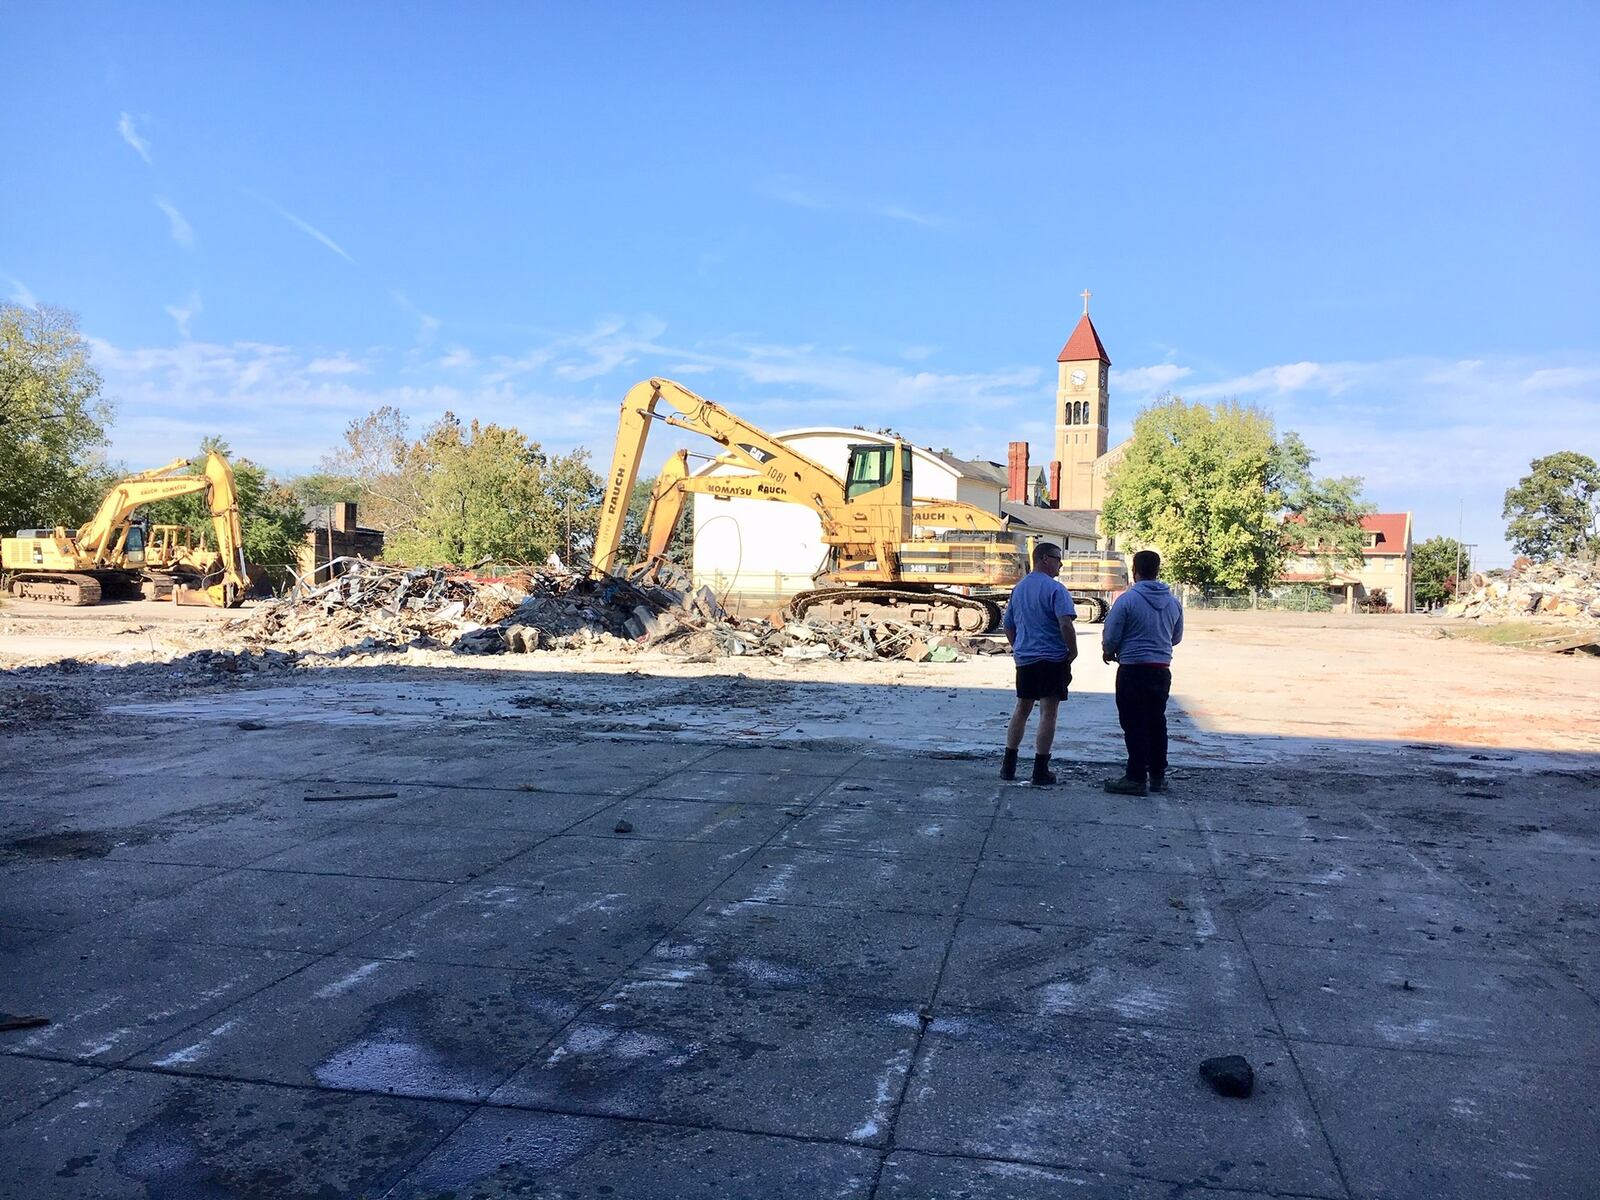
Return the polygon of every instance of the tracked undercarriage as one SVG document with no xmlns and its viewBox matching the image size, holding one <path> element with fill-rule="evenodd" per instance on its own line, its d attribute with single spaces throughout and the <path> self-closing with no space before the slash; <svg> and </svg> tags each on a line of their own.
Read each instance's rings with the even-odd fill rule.
<svg viewBox="0 0 1600 1200">
<path fill-rule="evenodd" d="M 1000 626 L 1001 607 L 993 601 L 931 589 L 898 588 L 855 585 L 812 590 L 796 595 L 788 606 L 789 615 L 797 619 L 813 616 L 826 621 L 845 623 L 889 619 L 971 634 L 990 632 Z"/>
<path fill-rule="evenodd" d="M 87 606 L 99 603 L 106 592 L 116 596 L 118 590 L 115 582 L 107 581 L 110 586 L 102 587 L 102 580 L 89 573 L 34 573 L 13 576 L 10 580 L 9 593 L 17 598 L 76 606 Z"/>
</svg>

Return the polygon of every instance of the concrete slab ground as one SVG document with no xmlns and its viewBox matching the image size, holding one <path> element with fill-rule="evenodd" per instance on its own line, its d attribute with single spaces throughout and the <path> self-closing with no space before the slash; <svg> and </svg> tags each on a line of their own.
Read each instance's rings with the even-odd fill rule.
<svg viewBox="0 0 1600 1200">
<path fill-rule="evenodd" d="M 0 818 L 0 1010 L 48 1016 L 49 1025 L 0 1033 L 0 1196 L 25 1198 L 861 1197 L 1299 1198 L 1593 1198 L 1600 1162 L 1600 762 L 1585 754 L 1328 738 L 1313 749 L 1251 729 L 1233 762 L 1226 730 L 1207 729 L 1204 755 L 1180 750 L 1171 794 L 1141 799 L 1104 794 L 1108 736 L 1063 724 L 1060 787 L 1003 785 L 977 744 L 934 744 L 929 713 L 1004 706 L 992 689 L 883 689 L 875 703 L 911 700 L 898 727 L 886 714 L 858 742 L 759 729 L 760 708 L 713 711 L 739 688 L 730 676 L 685 701 L 682 680 L 617 679 L 618 704 L 674 699 L 678 729 L 591 728 L 549 705 L 505 701 L 556 685 L 524 675 L 351 672 L 125 705 L 113 722 L 8 730 Z M 1248 1100 L 1216 1096 L 1197 1076 L 1202 1059 L 1234 1052 L 1252 1061 L 1258 1083 Z M 763 683 L 761 708 L 795 704 L 828 709 L 828 685 Z"/>
</svg>

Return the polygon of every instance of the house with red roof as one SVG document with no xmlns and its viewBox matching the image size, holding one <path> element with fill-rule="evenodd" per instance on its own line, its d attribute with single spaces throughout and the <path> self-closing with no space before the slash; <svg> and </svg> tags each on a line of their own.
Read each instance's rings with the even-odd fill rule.
<svg viewBox="0 0 1600 1200">
<path fill-rule="evenodd" d="M 1279 578 L 1281 584 L 1323 586 L 1336 593 L 1348 612 L 1364 601 L 1375 602 L 1380 599 L 1396 611 L 1409 612 L 1413 609 L 1412 513 L 1374 513 L 1362 519 L 1363 546 L 1361 566 L 1339 568 L 1329 572 L 1313 552 L 1301 547 L 1292 554 Z"/>
</svg>

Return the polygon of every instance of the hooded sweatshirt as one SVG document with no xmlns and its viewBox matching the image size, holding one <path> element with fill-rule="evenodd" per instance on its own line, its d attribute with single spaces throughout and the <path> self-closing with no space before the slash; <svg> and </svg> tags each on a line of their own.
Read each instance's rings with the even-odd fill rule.
<svg viewBox="0 0 1600 1200">
<path fill-rule="evenodd" d="M 1104 623 L 1102 641 L 1104 652 L 1115 653 L 1121 665 L 1171 665 L 1173 647 L 1183 639 L 1183 617 L 1181 604 L 1165 583 L 1158 580 L 1141 580 L 1115 601 Z"/>
</svg>

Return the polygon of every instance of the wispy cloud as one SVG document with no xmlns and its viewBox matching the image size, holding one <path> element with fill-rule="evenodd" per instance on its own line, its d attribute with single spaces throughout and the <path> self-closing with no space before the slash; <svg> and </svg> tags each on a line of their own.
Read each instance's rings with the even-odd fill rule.
<svg viewBox="0 0 1600 1200">
<path fill-rule="evenodd" d="M 195 242 L 195 236 L 191 225 L 181 212 L 165 198 L 158 196 L 153 199 L 157 206 L 168 218 L 171 235 L 177 244 L 186 249 L 193 249 Z"/>
<path fill-rule="evenodd" d="M 393 289 L 390 294 L 395 303 L 416 321 L 418 342 L 425 346 L 431 344 L 443 324 L 438 317 L 424 311 L 411 301 L 405 292 Z"/>
<path fill-rule="evenodd" d="M 1110 378 L 1111 387 L 1121 393 L 1141 398 L 1170 390 L 1181 381 L 1193 374 L 1193 369 L 1171 363 L 1163 363 L 1127 369 L 1113 368 Z"/>
<path fill-rule="evenodd" d="M 246 189 L 246 193 L 272 211 L 291 225 L 349 262 L 354 263 L 354 258 L 330 237 L 300 217 L 269 198 Z"/>
<path fill-rule="evenodd" d="M 21 281 L 13 277 L 9 281 L 10 290 L 9 297 L 13 302 L 27 308 L 33 308 L 37 306 L 38 302 L 36 295 Z"/>
<path fill-rule="evenodd" d="M 117 129 L 121 137 L 131 148 L 135 150 L 147 165 L 154 166 L 148 143 L 140 136 L 137 130 L 134 118 L 127 111 L 120 114 Z"/>
<path fill-rule="evenodd" d="M 342 352 L 333 356 L 313 359 L 306 366 L 306 373 L 310 375 L 328 375 L 337 376 L 369 373 L 370 368 L 363 363 L 351 357 L 348 353 Z"/>
<path fill-rule="evenodd" d="M 164 309 L 174 321 L 180 336 L 186 339 L 190 336 L 190 327 L 192 319 L 200 313 L 203 307 L 202 300 L 198 292 L 191 291 L 183 305 L 168 305 Z"/>
<path fill-rule="evenodd" d="M 899 202 L 871 200 L 848 196 L 825 189 L 803 186 L 787 181 L 776 181 L 761 189 L 761 194 L 774 201 L 807 210 L 865 216 L 909 224 L 932 230 L 950 230 L 955 223 L 944 217 L 920 211 Z"/>
</svg>

